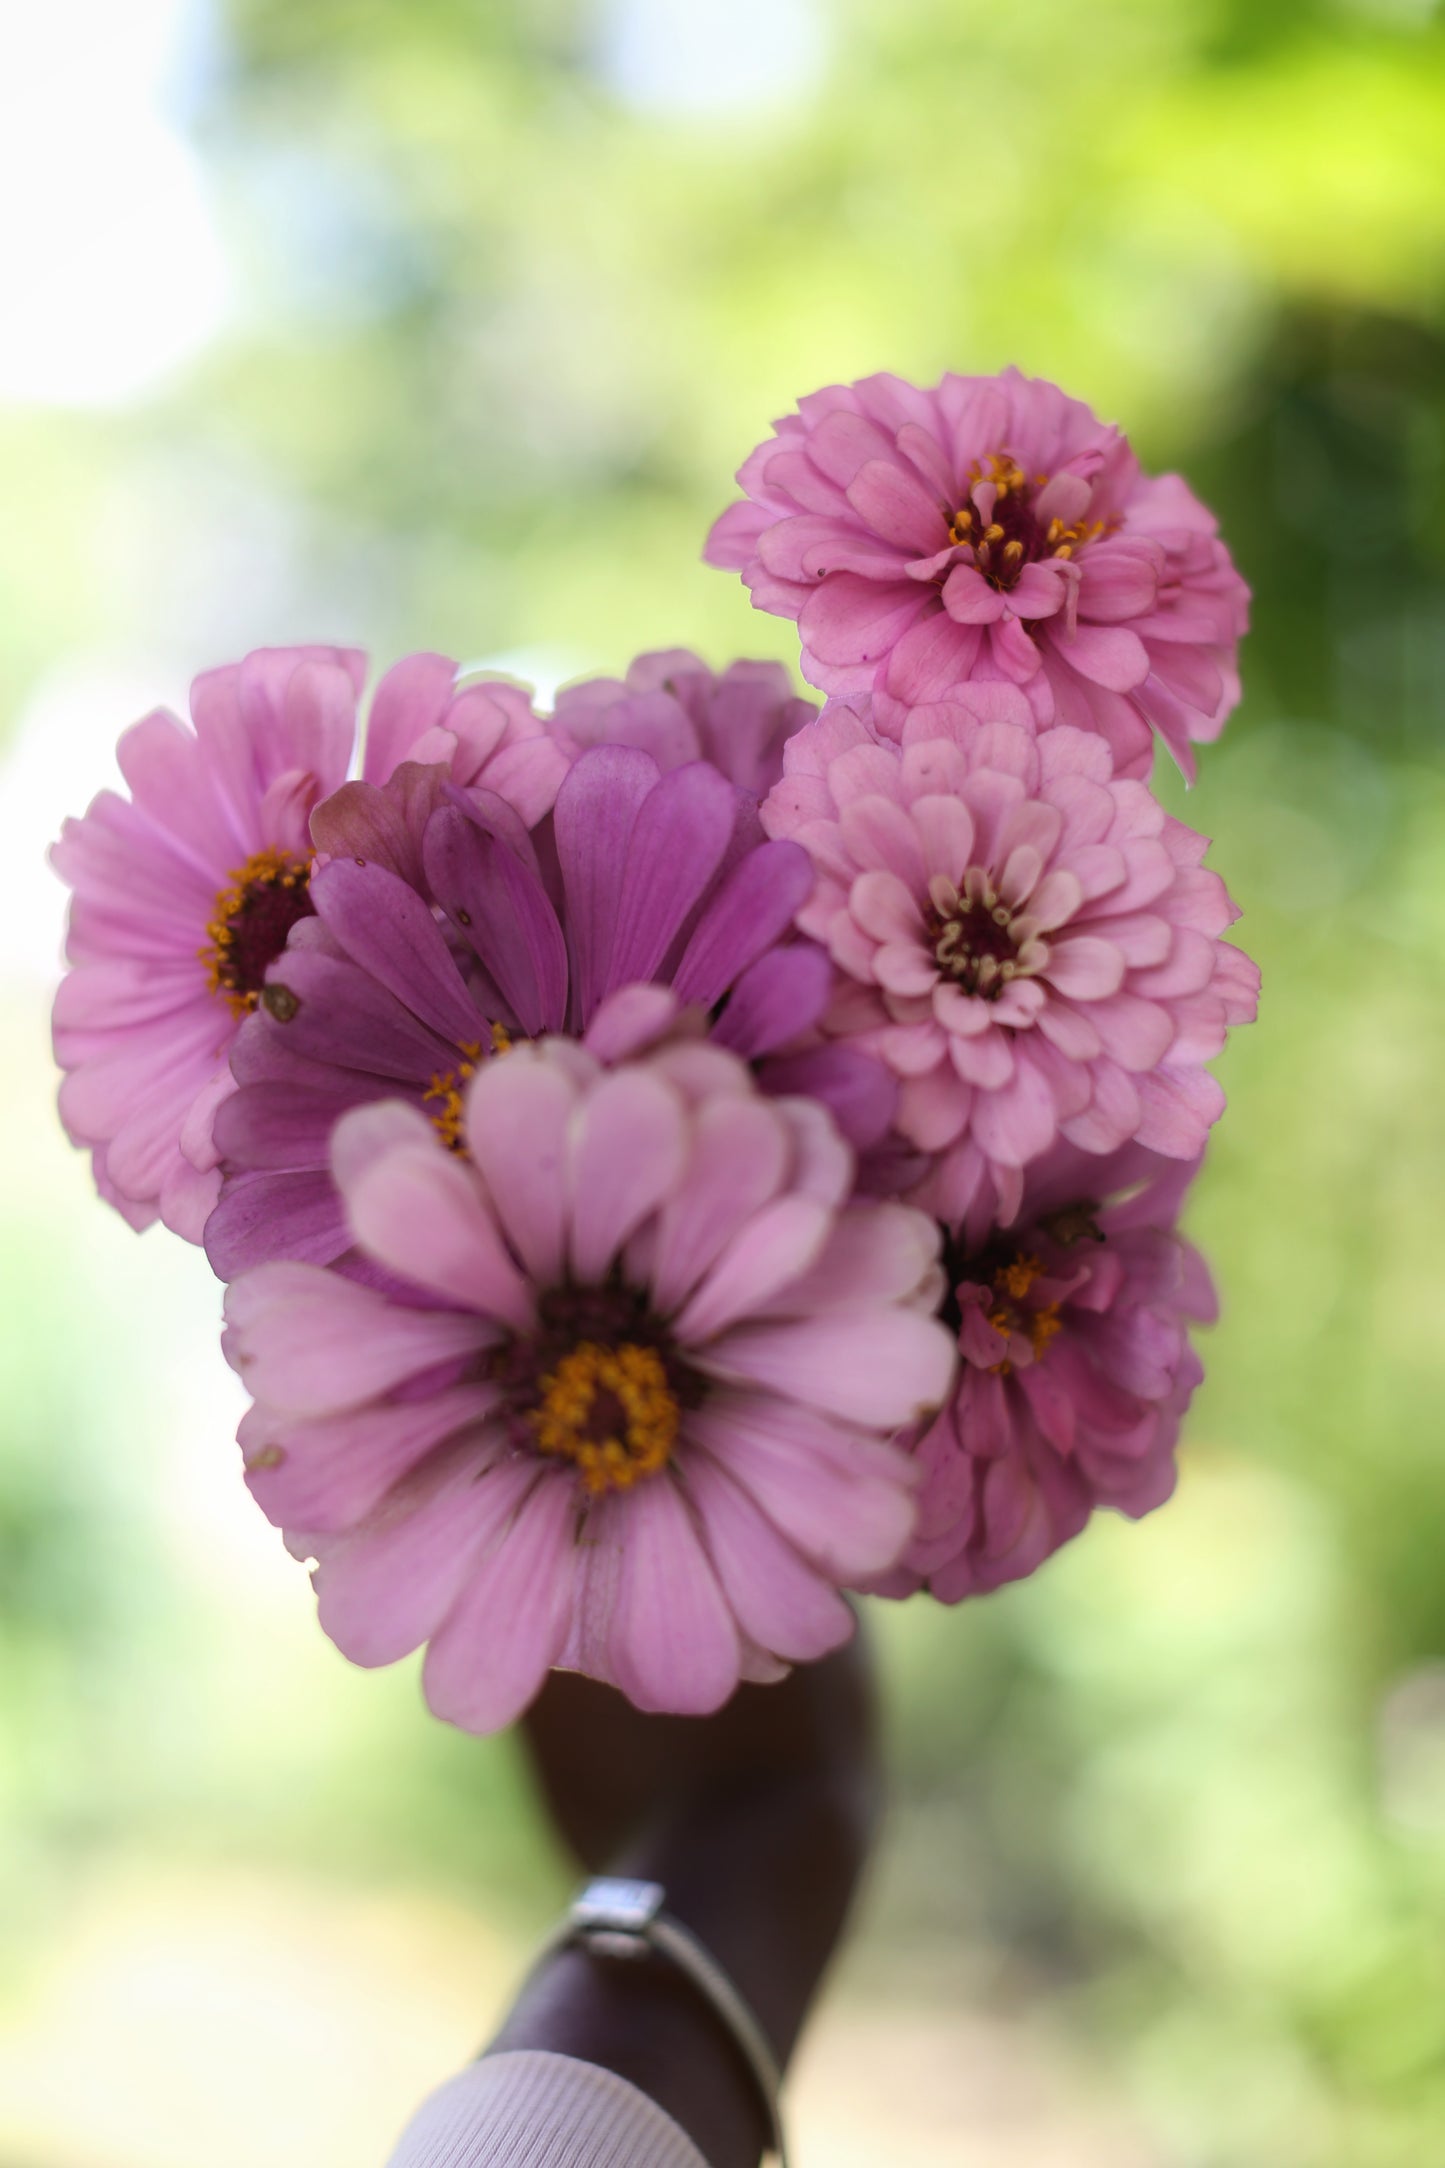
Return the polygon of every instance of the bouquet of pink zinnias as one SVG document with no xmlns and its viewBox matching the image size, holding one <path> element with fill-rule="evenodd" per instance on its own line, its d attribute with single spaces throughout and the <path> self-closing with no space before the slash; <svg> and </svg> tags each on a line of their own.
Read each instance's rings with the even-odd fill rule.
<svg viewBox="0 0 1445 2168">
<path fill-rule="evenodd" d="M 55 1025 L 62 1119 L 118 1211 L 200 1243 L 226 1288 L 224 1350 L 253 1399 L 239 1430 L 247 1486 L 313 1574 L 323 1628 L 356 1663 L 387 1664 L 422 1646 L 431 1709 L 476 1732 L 514 1719 L 558 1665 L 612 1682 L 642 1708 L 699 1713 L 846 1640 L 850 1589 L 957 1599 L 1030 1574 L 1103 1504 L 1140 1516 L 1169 1496 L 1179 1424 L 1201 1372 L 1187 1328 L 1214 1313 L 1209 1274 L 1177 1223 L 1223 1095 L 1205 1065 L 1257 1005 L 1258 971 L 1224 936 L 1236 913 L 1199 835 L 1166 814 L 1147 784 L 1156 732 L 1185 770 L 1233 709 L 1248 596 L 1208 513 L 1177 476 L 1144 476 L 1124 436 L 1051 385 L 1010 372 L 919 389 L 888 375 L 814 393 L 747 459 L 706 555 L 742 573 L 758 607 L 796 620 L 818 710 L 774 664 L 735 662 L 719 676 L 680 650 L 564 690 L 547 716 L 517 686 L 421 653 L 380 678 L 352 777 L 365 658 L 328 646 L 260 651 L 194 682 L 190 726 L 158 710 L 119 741 L 128 797 L 103 791 L 53 851 L 73 898 Z"/>
</svg>

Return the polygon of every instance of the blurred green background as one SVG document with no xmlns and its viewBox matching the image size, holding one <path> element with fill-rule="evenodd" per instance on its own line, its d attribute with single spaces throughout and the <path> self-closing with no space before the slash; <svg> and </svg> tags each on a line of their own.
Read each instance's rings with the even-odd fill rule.
<svg viewBox="0 0 1445 2168">
<path fill-rule="evenodd" d="M 1429 0 L 486 0 L 57 0 L 0 18 L 0 933 L 7 1105 L 0 1178 L 0 2168 L 333 2168 L 379 2160 L 415 2098 L 471 2050 L 564 1886 L 508 1742 L 472 1743 L 425 1719 L 413 1671 L 354 1673 L 318 1635 L 306 1582 L 244 1495 L 231 1437 L 238 1401 L 214 1346 L 217 1293 L 201 1257 L 104 1214 L 55 1126 L 45 1029 L 62 906 L 42 846 L 111 774 L 116 731 L 207 663 L 287 638 L 359 639 L 381 659 L 424 644 L 556 681 L 664 644 L 795 659 L 794 633 L 697 557 L 738 461 L 801 392 L 885 366 L 921 379 L 1015 361 L 1084 395 L 1213 500 L 1257 597 L 1243 706 L 1190 798 L 1266 972 L 1263 1017 L 1226 1058 L 1231 1103 L 1193 1212 L 1225 1289 L 1175 1503 L 1141 1527 L 1102 1523 L 1029 1585 L 959 1611 L 874 1615 L 890 1702 L 897 1804 L 853 1945 L 814 2028 L 797 2086 L 803 2168 L 1420 2168 L 1445 2156 L 1445 1266 L 1440 1230 L 1445 1049 L 1445 33 Z"/>
</svg>

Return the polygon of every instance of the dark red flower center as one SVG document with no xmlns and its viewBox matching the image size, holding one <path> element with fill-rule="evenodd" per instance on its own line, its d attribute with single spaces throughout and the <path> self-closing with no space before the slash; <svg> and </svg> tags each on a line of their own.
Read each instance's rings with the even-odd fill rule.
<svg viewBox="0 0 1445 2168">
<path fill-rule="evenodd" d="M 234 1013 L 241 1017 L 256 1007 L 269 965 L 282 953 L 293 925 L 315 912 L 309 893 L 310 859 L 269 848 L 255 854 L 229 875 L 229 885 L 217 895 L 213 917 L 206 927 L 207 943 L 198 954 L 207 965 L 210 988 L 227 1001 Z"/>
</svg>

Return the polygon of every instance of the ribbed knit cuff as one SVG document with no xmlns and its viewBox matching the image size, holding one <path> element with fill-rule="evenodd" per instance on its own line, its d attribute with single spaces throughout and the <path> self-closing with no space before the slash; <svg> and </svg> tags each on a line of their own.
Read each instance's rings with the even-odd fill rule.
<svg viewBox="0 0 1445 2168">
<path fill-rule="evenodd" d="M 444 2084 L 425 2101 L 404 2132 L 387 2168 L 708 2168 L 689 2136 L 651 2098 L 612 2071 L 571 2057 L 543 2051 L 515 2051 L 482 2058 Z"/>
</svg>

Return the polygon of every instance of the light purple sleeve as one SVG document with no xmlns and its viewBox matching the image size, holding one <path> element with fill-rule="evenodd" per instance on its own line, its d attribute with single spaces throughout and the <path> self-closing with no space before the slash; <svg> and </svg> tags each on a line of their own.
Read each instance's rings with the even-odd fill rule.
<svg viewBox="0 0 1445 2168">
<path fill-rule="evenodd" d="M 482 2058 L 441 2086 L 420 2106 L 391 2156 L 387 2168 L 707 2168 L 707 2162 L 681 2128 L 646 2094 L 609 2070 L 567 2056 L 541 2051 L 520 2051 Z"/>
</svg>

